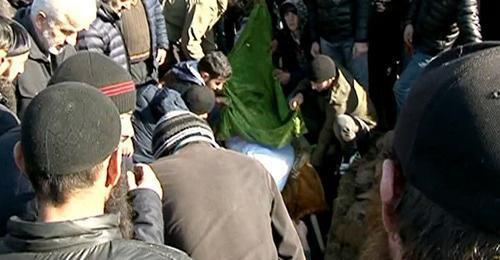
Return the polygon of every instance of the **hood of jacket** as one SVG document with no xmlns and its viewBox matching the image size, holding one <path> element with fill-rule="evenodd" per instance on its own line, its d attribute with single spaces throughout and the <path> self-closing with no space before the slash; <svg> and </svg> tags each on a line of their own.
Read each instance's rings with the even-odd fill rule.
<svg viewBox="0 0 500 260">
<path fill-rule="evenodd" d="M 120 20 L 120 16 L 114 11 L 111 8 L 108 4 L 104 3 L 102 3 L 99 8 L 97 12 L 97 17 L 102 20 L 106 22 L 114 23 Z"/>
<path fill-rule="evenodd" d="M 177 64 L 171 69 L 171 73 L 172 73 L 176 76 L 177 80 L 188 82 L 198 85 L 205 86 L 205 83 L 198 70 L 198 61 L 193 60 L 191 61 L 187 61 Z"/>
</svg>

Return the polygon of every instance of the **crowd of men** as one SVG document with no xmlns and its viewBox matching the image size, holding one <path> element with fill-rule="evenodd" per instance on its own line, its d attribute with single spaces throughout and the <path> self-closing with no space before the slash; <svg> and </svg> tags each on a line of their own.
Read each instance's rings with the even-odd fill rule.
<svg viewBox="0 0 500 260">
<path fill-rule="evenodd" d="M 500 39 L 486 0 L 295 0 L 277 1 L 173 0 L 1 0 L 0 5 L 0 171 L 0 259 L 323 259 L 323 254 L 308 246 L 312 240 L 303 222 L 291 218 L 277 182 L 262 163 L 246 155 L 225 148 L 224 142 L 216 138 L 219 113 L 232 103 L 225 98 L 225 83 L 235 77 L 228 54 L 244 27 L 253 5 L 265 4 L 272 20 L 272 41 L 269 47 L 275 69 L 269 72 L 281 86 L 291 111 L 299 111 L 308 131 L 299 138 L 311 148 L 309 163 L 319 172 L 329 203 L 336 197 L 336 179 L 353 173 L 353 167 L 377 138 L 394 128 L 389 155 L 379 166 L 376 197 L 379 251 L 363 257 L 373 259 L 496 259 L 500 257 L 500 112 L 500 71 L 500 43 L 483 40 Z M 327 232 L 320 232 L 315 224 L 316 240 L 320 245 Z"/>
</svg>

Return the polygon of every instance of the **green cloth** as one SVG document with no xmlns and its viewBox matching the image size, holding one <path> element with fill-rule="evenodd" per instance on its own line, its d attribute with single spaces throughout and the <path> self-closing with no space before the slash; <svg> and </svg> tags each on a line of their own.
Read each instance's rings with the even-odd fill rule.
<svg viewBox="0 0 500 260">
<path fill-rule="evenodd" d="M 223 140 L 237 135 L 248 141 L 280 148 L 290 143 L 293 137 L 304 132 L 305 128 L 299 113 L 290 111 L 285 97 L 278 81 L 273 76 L 272 56 L 270 52 L 271 40 L 271 19 L 265 4 L 260 3 L 255 5 L 248 22 L 238 41 L 228 57 L 233 69 L 233 75 L 227 84 L 225 91 L 230 105 L 222 109 L 218 134 L 219 139 Z"/>
</svg>

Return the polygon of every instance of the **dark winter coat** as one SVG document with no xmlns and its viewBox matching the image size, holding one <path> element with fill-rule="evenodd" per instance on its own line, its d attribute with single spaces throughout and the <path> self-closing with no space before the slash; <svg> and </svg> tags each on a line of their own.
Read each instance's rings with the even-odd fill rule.
<svg viewBox="0 0 500 260">
<path fill-rule="evenodd" d="M 368 38 L 368 24 L 370 8 L 370 0 L 311 0 L 305 2 L 308 8 L 312 32 L 313 39 L 317 41 L 321 37 L 330 42 L 335 42 L 340 40 L 351 39 L 353 38 L 356 42 L 366 42 Z"/>
<path fill-rule="evenodd" d="M 235 259 L 305 259 L 303 251 L 297 234 L 283 202 L 282 198 L 271 176 L 260 163 L 242 154 L 220 148 L 214 148 L 207 143 L 198 142 L 189 144 L 180 149 L 173 155 L 161 158 L 151 165 L 164 188 L 163 214 L 165 222 L 165 240 L 167 244 L 185 251 L 195 259 Z"/>
<path fill-rule="evenodd" d="M 19 125 L 21 123 L 20 122 L 16 115 L 4 105 L 0 104 L 0 137 L 11 129 Z"/>
<path fill-rule="evenodd" d="M 129 72 L 129 59 L 120 28 L 120 17 L 107 5 L 103 4 L 97 11 L 97 18 L 90 26 L 88 30 L 81 31 L 78 35 L 78 38 L 76 48 L 79 50 L 89 50 L 101 53 L 110 58 Z"/>
<path fill-rule="evenodd" d="M 35 198 L 34 191 L 30 182 L 26 176 L 20 172 L 14 160 L 14 156 L 13 152 L 15 144 L 20 140 L 21 134 L 21 128 L 19 126 L 11 129 L 2 135 L 0 137 L 0 161 L 1 177 L 2 181 L 0 183 L 0 208 L 2 209 L 0 212 L 0 236 L 4 236 L 6 232 L 6 226 L 9 218 L 14 215 L 23 216 L 28 210 L 29 202 Z"/>
<path fill-rule="evenodd" d="M 98 10 L 96 20 L 91 24 L 89 29 L 81 32 L 78 35 L 77 49 L 82 50 L 90 50 L 102 53 L 109 57 L 128 71 L 130 65 L 127 50 L 122 35 L 120 22 L 120 17 L 106 5 L 104 3 Z M 153 44 L 152 49 L 152 56 L 156 57 L 159 48 L 168 49 L 169 43 L 165 23 L 158 0 L 143 0 L 149 25 L 151 40 Z M 159 68 L 155 58 L 153 59 L 155 71 Z"/>
<path fill-rule="evenodd" d="M 167 89 L 160 89 L 154 85 L 148 85 L 138 89 L 137 100 L 137 109 L 134 111 L 132 124 L 134 128 L 134 151 L 133 160 L 137 163 L 152 163 L 154 159 L 152 152 L 152 135 L 157 122 L 162 116 L 168 112 L 176 110 L 188 110 L 179 93 L 173 90 Z"/>
<path fill-rule="evenodd" d="M 459 37 L 461 44 L 481 41 L 480 27 L 478 13 L 477 0 L 414 0 L 410 7 L 407 24 L 411 23 L 414 27 L 414 39 L 413 41 L 414 47 L 430 55 L 435 55 L 451 48 Z"/>
<path fill-rule="evenodd" d="M 308 33 L 302 33 L 302 35 L 299 44 L 294 40 L 289 30 L 285 28 L 277 32 L 276 37 L 278 44 L 277 49 L 273 55 L 273 62 L 275 67 L 290 73 L 291 78 L 289 83 L 283 86 L 283 91 L 287 97 L 295 88 L 302 79 L 307 78 L 310 74 L 310 62 L 312 58 L 310 54 L 311 40 Z"/>
<path fill-rule="evenodd" d="M 25 64 L 24 73 L 20 74 L 16 83 L 15 81 L 18 107 L 18 114 L 21 117 L 24 111 L 35 95 L 36 95 L 45 88 L 50 78 L 57 67 L 60 64 L 65 60 L 76 53 L 74 47 L 70 45 L 66 45 L 60 54 L 56 56 L 49 54 L 48 50 L 42 49 L 41 45 L 30 18 L 30 7 L 19 10 L 14 18 L 26 28 L 30 35 L 31 47 L 28 60 Z"/>
<path fill-rule="evenodd" d="M 24 221 L 15 217 L 9 221 L 9 234 L 0 244 L 0 259 L 6 259 L 83 259 L 160 259 L 190 259 L 185 253 L 170 247 L 146 243 L 135 240 L 123 240 L 119 228 L 119 216 L 111 214 L 70 221 L 47 223 Z"/>
<path fill-rule="evenodd" d="M 173 66 L 167 73 L 164 77 L 164 84 L 167 88 L 171 83 L 178 82 L 184 82 L 202 86 L 205 86 L 205 83 L 198 70 L 198 61 L 194 60 L 187 61 L 181 62 Z"/>
<path fill-rule="evenodd" d="M 19 126 L 11 129 L 0 137 L 0 171 L 2 180 L 0 183 L 0 213 L 0 236 L 4 236 L 6 231 L 7 222 L 11 216 L 17 216 L 30 219 L 37 215 L 36 208 L 36 204 L 34 191 L 30 182 L 26 175 L 20 172 L 14 161 L 13 149 L 15 145 L 21 139 L 21 127 Z M 134 237 L 135 239 L 152 243 L 163 243 L 163 224 L 161 208 L 161 202 L 157 194 L 148 189 L 137 189 L 128 193 L 134 214 L 133 222 L 134 226 Z"/>
<path fill-rule="evenodd" d="M 153 53 L 153 57 L 156 57 L 157 51 L 160 48 L 165 49 L 169 49 L 169 43 L 165 20 L 161 6 L 159 0 L 142 0 L 145 8 L 148 20 L 151 37 L 152 43 L 154 43 L 152 47 Z"/>
</svg>

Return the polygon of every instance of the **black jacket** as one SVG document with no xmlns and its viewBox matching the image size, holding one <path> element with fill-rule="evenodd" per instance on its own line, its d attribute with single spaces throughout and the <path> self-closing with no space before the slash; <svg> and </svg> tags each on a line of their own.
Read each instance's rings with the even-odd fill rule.
<svg viewBox="0 0 500 260">
<path fill-rule="evenodd" d="M 14 215 L 23 216 L 28 210 L 28 205 L 35 197 L 33 189 L 27 177 L 19 171 L 13 158 L 13 149 L 16 143 L 20 140 L 21 132 L 20 126 L 11 129 L 2 135 L 0 137 L 0 169 L 2 180 L 0 183 L 0 209 L 0 236 L 4 236 L 6 232 L 6 225 L 9 218 Z"/>
<path fill-rule="evenodd" d="M 11 216 L 19 216 L 24 219 L 31 219 L 37 216 L 36 207 L 36 201 L 34 191 L 30 182 L 26 175 L 20 172 L 15 163 L 13 157 L 13 149 L 15 145 L 21 138 L 21 128 L 18 126 L 11 129 L 4 134 L 0 136 L 0 171 L 2 178 L 0 185 L 0 224 L 0 237 L 5 235 L 8 221 Z M 132 206 L 133 212 L 134 238 L 145 242 L 163 244 L 163 224 L 161 202 L 158 196 L 153 191 L 146 189 L 136 189 L 128 193 L 129 200 Z"/>
<path fill-rule="evenodd" d="M 370 4 L 369 0 L 307 0 L 305 2 L 308 8 L 311 25 L 311 31 L 313 39 L 317 41 L 321 37 L 330 42 L 347 39 L 354 38 L 355 42 L 366 42 L 368 38 L 368 24 L 370 9 Z"/>
<path fill-rule="evenodd" d="M 481 41 L 481 36 L 478 13 L 477 0 L 414 0 L 411 4 L 407 20 L 407 24 L 411 23 L 414 27 L 414 47 L 428 54 L 433 55 L 451 48 L 460 35 L 460 43 L 463 44 Z"/>
<path fill-rule="evenodd" d="M 302 33 L 299 44 L 294 40 L 289 30 L 285 28 L 277 32 L 276 39 L 278 43 L 278 47 L 273 56 L 273 60 L 274 66 L 290 73 L 291 78 L 289 83 L 283 87 L 283 91 L 286 97 L 293 91 L 301 80 L 308 77 L 310 73 L 310 62 L 312 58 L 310 54 L 311 40 L 308 33 Z"/>
<path fill-rule="evenodd" d="M 6 259 L 120 259 L 190 259 L 186 254 L 176 249 L 162 245 L 155 245 L 133 240 L 122 240 L 118 225 L 120 218 L 116 215 L 111 214 L 70 221 L 49 223 L 33 222 L 24 221 L 15 217 L 9 221 L 9 234 L 0 242 L 0 259 Z"/>
<path fill-rule="evenodd" d="M 20 74 L 15 84 L 16 86 L 16 93 L 18 105 L 18 114 L 21 117 L 24 111 L 33 98 L 41 91 L 46 88 L 48 81 L 59 64 L 76 53 L 74 47 L 70 45 L 66 45 L 60 54 L 56 56 L 49 54 L 49 52 L 40 47 L 42 46 L 30 18 L 30 7 L 19 10 L 14 18 L 27 29 L 30 35 L 31 47 L 28 60 L 25 64 L 24 72 Z"/>
</svg>

